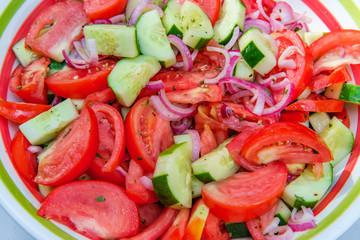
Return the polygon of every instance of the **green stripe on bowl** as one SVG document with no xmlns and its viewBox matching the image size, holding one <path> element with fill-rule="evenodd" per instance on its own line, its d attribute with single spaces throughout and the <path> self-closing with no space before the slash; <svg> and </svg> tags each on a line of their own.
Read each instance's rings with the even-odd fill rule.
<svg viewBox="0 0 360 240">
<path fill-rule="evenodd" d="M 360 30 L 360 12 L 359 5 L 357 4 L 352 0 L 339 0 L 339 1 L 350 15 L 351 16 L 358 27 Z"/>
<path fill-rule="evenodd" d="M 25 1 L 26 0 L 18 0 L 14 1 L 10 1 L 10 2 L 0 16 L 0 23 L 1 21 L 0 28 L 0 37 L 1 37 L 8 24 L 12 18 L 21 6 Z"/>
</svg>

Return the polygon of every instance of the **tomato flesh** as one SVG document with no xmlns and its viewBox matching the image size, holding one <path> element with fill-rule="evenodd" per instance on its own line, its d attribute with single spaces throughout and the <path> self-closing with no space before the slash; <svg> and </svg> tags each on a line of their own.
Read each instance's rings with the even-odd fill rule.
<svg viewBox="0 0 360 240">
<path fill-rule="evenodd" d="M 272 208 L 277 203 L 279 198 L 281 195 L 287 179 L 287 169 L 285 164 L 281 162 L 274 162 L 257 171 L 251 172 L 241 172 L 220 181 L 208 183 L 202 187 L 202 194 L 204 202 L 209 208 L 211 213 L 222 220 L 232 222 L 242 222 L 259 217 Z"/>
<path fill-rule="evenodd" d="M 108 19 L 116 15 L 122 14 L 127 4 L 127 0 L 84 0 L 84 7 L 86 14 L 90 19 L 91 20 L 104 19 Z"/>
<path fill-rule="evenodd" d="M 212 23 L 212 25 L 214 25 L 218 18 L 220 9 L 220 0 L 189 0 L 192 2 L 200 6 L 208 16 L 210 19 Z M 180 0 L 180 3 L 182 4 L 186 1 L 184 0 Z"/>
</svg>

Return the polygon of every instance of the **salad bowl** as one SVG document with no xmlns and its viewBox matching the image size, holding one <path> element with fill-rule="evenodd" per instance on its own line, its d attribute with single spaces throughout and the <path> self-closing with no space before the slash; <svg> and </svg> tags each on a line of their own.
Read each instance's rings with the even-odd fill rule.
<svg viewBox="0 0 360 240">
<path fill-rule="evenodd" d="M 328 193 L 316 207 L 314 211 L 316 218 L 317 227 L 307 231 L 296 233 L 295 239 L 336 239 L 341 235 L 360 218 L 360 131 L 359 127 L 360 119 L 360 112 L 357 105 L 346 104 L 346 108 L 349 114 L 351 124 L 350 128 L 355 137 L 355 144 L 351 154 L 334 168 L 334 181 Z M 87 239 L 87 238 L 58 223 L 46 220 L 37 215 L 37 210 L 40 206 L 39 202 L 31 191 L 24 185 L 13 166 L 9 158 L 10 150 L 10 142 L 16 131 L 16 125 L 0 117 L 0 131 L 1 135 L 0 146 L 0 203 L 12 218 L 36 239 Z M 34 18 L 44 9 L 50 6 L 55 1 L 51 0 L 2 0 L 0 7 L 0 47 L 0 97 L 12 101 L 20 100 L 8 90 L 8 84 L 11 73 L 18 63 L 11 49 L 13 45 L 25 36 Z M 360 29 L 360 4 L 352 0 L 286 0 L 299 13 L 304 13 L 313 20 L 309 25 L 311 31 L 318 32 L 327 32 L 343 28 L 350 29 Z M 360 85 L 360 66 L 351 66 L 352 83 Z"/>
</svg>

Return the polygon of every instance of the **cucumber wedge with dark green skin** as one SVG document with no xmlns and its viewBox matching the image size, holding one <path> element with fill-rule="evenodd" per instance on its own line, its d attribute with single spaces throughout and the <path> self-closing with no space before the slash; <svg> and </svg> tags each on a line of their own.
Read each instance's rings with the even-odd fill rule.
<svg viewBox="0 0 360 240">
<path fill-rule="evenodd" d="M 279 226 L 282 226 L 287 224 L 288 220 L 289 219 L 291 215 L 291 211 L 287 206 L 282 200 L 280 200 L 276 211 L 275 217 L 278 217 L 280 220 Z"/>
<path fill-rule="evenodd" d="M 251 237 L 251 235 L 249 231 L 245 222 L 234 223 L 226 222 L 225 225 L 226 230 L 228 231 L 229 235 L 232 239 L 235 238 L 242 238 Z"/>
<path fill-rule="evenodd" d="M 352 103 L 360 104 L 360 86 L 352 84 L 346 83 L 343 84 L 340 94 L 339 99 L 340 100 L 341 100 Z"/>
<path fill-rule="evenodd" d="M 184 208 L 191 208 L 192 204 L 192 194 L 191 167 L 192 145 L 188 142 L 182 142 L 174 145 L 159 154 L 156 164 L 152 181 L 154 189 L 160 201 L 166 206 L 170 206 L 177 209 Z"/>
<path fill-rule="evenodd" d="M 168 35 L 175 35 L 182 39 L 183 36 L 183 32 L 181 28 L 180 19 L 180 14 L 181 4 L 175 0 L 169 0 L 164 8 L 164 15 L 162 18 L 162 22 L 165 28 Z"/>
</svg>

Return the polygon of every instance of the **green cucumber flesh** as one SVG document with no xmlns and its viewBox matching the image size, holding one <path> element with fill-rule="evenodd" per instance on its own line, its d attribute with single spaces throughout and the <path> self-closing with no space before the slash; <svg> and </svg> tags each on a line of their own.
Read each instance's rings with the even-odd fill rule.
<svg viewBox="0 0 360 240">
<path fill-rule="evenodd" d="M 35 53 L 35 52 L 30 50 L 25 47 L 25 38 L 23 38 L 15 44 L 12 48 L 13 51 L 17 59 L 21 64 L 21 65 L 25 67 L 34 61 L 40 58 L 42 56 L 39 54 Z"/>
<path fill-rule="evenodd" d="M 303 38 L 305 42 L 306 42 L 308 46 L 309 45 L 319 38 L 323 36 L 326 33 L 322 32 L 304 32 L 304 36 L 303 37 L 305 38 Z"/>
<path fill-rule="evenodd" d="M 166 68 L 171 66 L 176 63 L 176 57 L 167 37 L 166 31 L 162 24 L 159 13 L 155 10 L 152 10 L 141 15 L 136 25 L 136 34 L 138 41 L 139 48 L 141 53 L 145 55 L 153 56 L 161 63 L 162 67 Z"/>
<path fill-rule="evenodd" d="M 128 0 L 126 5 L 125 12 L 126 21 L 129 21 L 130 18 L 132 13 L 135 8 L 139 3 L 142 0 Z M 152 0 L 151 3 L 153 3 L 157 5 L 162 8 L 163 6 L 163 0 Z"/>
<path fill-rule="evenodd" d="M 90 25 L 87 25 L 83 28 L 85 39 L 95 39 L 97 48 L 98 54 L 103 55 L 111 55 L 119 57 L 128 57 L 132 58 L 139 55 L 139 51 L 137 45 L 135 26 L 123 25 L 99 24 L 94 24 Z"/>
<path fill-rule="evenodd" d="M 335 99 L 339 99 L 344 83 L 337 83 L 335 84 L 330 86 L 325 89 L 324 96 L 328 98 Z"/>
<path fill-rule="evenodd" d="M 339 100 L 341 100 L 352 103 L 360 104 L 360 86 L 352 84 L 346 83 L 344 83 L 342 87 L 341 92 L 339 98 Z"/>
<path fill-rule="evenodd" d="M 281 198 L 285 203 L 292 207 L 299 209 L 303 206 L 313 208 L 326 193 L 332 183 L 333 179 L 333 169 L 330 163 L 326 162 L 328 163 L 323 163 L 324 169 L 323 176 L 320 178 L 316 178 L 312 170 L 312 166 L 310 165 L 305 169 L 301 175 L 291 182 L 285 187 L 283 192 Z"/>
<path fill-rule="evenodd" d="M 156 58 L 151 56 L 141 55 L 135 58 L 125 58 L 119 61 L 111 72 L 108 77 L 108 82 L 109 86 L 113 91 L 118 100 L 123 106 L 130 107 L 133 103 L 139 94 L 142 89 L 146 86 L 150 79 L 152 77 L 162 68 Z"/>
<path fill-rule="evenodd" d="M 220 10 L 219 17 L 214 26 L 214 40 L 220 44 L 224 45 L 228 43 L 232 36 L 235 27 L 239 25 L 241 32 L 244 28 L 246 7 L 242 4 L 240 0 L 224 0 L 223 4 Z"/>
<path fill-rule="evenodd" d="M 207 43 L 213 38 L 214 34 L 213 28 L 210 20 L 206 13 L 196 4 L 189 1 L 186 1 L 182 6 L 180 10 L 180 18 L 181 28 L 184 34 L 183 37 L 183 42 L 188 46 L 195 49 L 200 49 L 204 48 Z"/>
<path fill-rule="evenodd" d="M 334 159 L 330 162 L 334 167 L 348 155 L 352 151 L 354 144 L 354 135 L 340 120 L 334 117 L 329 121 L 329 123 L 320 134 L 321 137 L 325 142 L 331 151 Z"/>
<path fill-rule="evenodd" d="M 39 145 L 44 144 L 55 138 L 60 132 L 64 128 L 70 123 L 74 120 L 80 116 L 75 106 L 69 98 L 53 107 L 47 111 L 42 113 L 19 126 L 20 129 L 24 135 L 32 145 Z"/>
<path fill-rule="evenodd" d="M 325 112 L 315 112 L 311 114 L 310 113 L 309 120 L 310 124 L 317 134 L 319 134 L 328 126 L 331 119 L 330 118 L 329 114 Z"/>
<path fill-rule="evenodd" d="M 191 170 L 191 166 L 192 144 L 185 142 L 173 145 L 172 146 L 159 154 L 156 164 L 154 174 L 152 180 L 154 189 L 160 201 L 166 206 L 170 206 L 174 208 L 190 208 L 192 204 L 192 191 Z"/>
<path fill-rule="evenodd" d="M 236 163 L 231 155 L 225 146 L 233 139 L 229 138 L 215 149 L 192 163 L 193 175 L 201 181 L 205 183 L 212 181 L 216 181 L 224 179 L 234 174 L 239 170 L 240 166 Z"/>
<path fill-rule="evenodd" d="M 168 35 L 175 35 L 181 38 L 183 37 L 183 33 L 181 29 L 180 18 L 180 14 L 181 4 L 176 1 L 178 0 L 169 0 L 164 8 L 164 15 L 162 18 L 162 22 L 165 28 Z"/>
<path fill-rule="evenodd" d="M 245 222 L 241 222 L 237 223 L 226 222 L 225 225 L 225 227 L 229 234 L 229 237 L 234 238 L 244 238 L 251 237 L 251 235 L 249 231 Z"/>
<path fill-rule="evenodd" d="M 250 67 L 252 68 L 262 75 L 266 74 L 276 66 L 277 62 L 274 54 L 268 41 L 263 34 L 260 29 L 252 27 L 243 34 L 238 41 L 241 53 L 241 54 Z"/>
<path fill-rule="evenodd" d="M 281 200 L 280 199 L 275 215 L 276 218 L 277 216 L 280 220 L 279 226 L 282 226 L 287 224 L 288 220 L 289 219 L 291 215 L 291 211 L 285 203 Z"/>
<path fill-rule="evenodd" d="M 202 193 L 201 192 L 201 188 L 204 184 L 203 182 L 198 179 L 194 176 L 191 177 L 192 183 L 192 198 L 194 198 L 201 197 Z"/>
<path fill-rule="evenodd" d="M 241 79 L 248 81 L 253 81 L 255 75 L 254 73 L 254 69 L 251 68 L 243 58 L 240 58 L 236 64 L 233 75 L 234 76 Z"/>
</svg>

